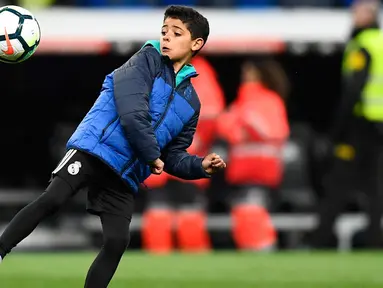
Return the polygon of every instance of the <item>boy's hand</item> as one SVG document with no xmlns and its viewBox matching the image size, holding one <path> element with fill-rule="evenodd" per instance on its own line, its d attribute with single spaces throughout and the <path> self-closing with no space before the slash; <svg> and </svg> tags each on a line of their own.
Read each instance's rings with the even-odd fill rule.
<svg viewBox="0 0 383 288">
<path fill-rule="evenodd" d="M 154 160 L 150 165 L 151 168 L 151 172 L 154 174 L 159 175 L 163 172 L 164 166 L 164 162 L 158 158 L 159 159 Z"/>
<path fill-rule="evenodd" d="M 202 166 L 206 173 L 211 174 L 215 173 L 221 169 L 222 169 L 226 168 L 226 164 L 221 158 L 218 154 L 214 153 L 210 153 L 212 154 L 207 155 L 202 162 Z"/>
</svg>

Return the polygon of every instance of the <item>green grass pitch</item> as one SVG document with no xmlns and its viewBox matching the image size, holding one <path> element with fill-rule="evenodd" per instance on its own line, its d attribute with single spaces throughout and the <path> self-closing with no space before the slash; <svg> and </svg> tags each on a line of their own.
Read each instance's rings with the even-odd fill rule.
<svg viewBox="0 0 383 288">
<path fill-rule="evenodd" d="M 144 253 L 128 252 L 124 256 L 120 266 L 109 288 L 128 288 L 132 287 L 147 288 L 275 288 L 364 288 L 383 287 L 383 254 L 378 252 L 342 254 L 330 253 L 276 253 L 272 254 L 232 253 L 216 253 L 200 255 L 193 255 L 175 254 L 167 256 L 152 256 Z M 0 266 L 0 288 L 64 288 L 69 288 L 83 287 L 83 280 L 89 266 L 95 257 L 95 253 L 50 253 L 30 254 L 12 253 Z"/>
</svg>

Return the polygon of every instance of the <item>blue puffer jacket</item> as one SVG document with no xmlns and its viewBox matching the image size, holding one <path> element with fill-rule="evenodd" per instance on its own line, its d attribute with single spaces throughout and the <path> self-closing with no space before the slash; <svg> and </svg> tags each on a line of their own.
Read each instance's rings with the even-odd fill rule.
<svg viewBox="0 0 383 288">
<path fill-rule="evenodd" d="M 200 103 L 197 95 L 189 79 L 197 75 L 195 69 L 190 65 L 185 66 L 175 75 L 172 64 L 167 57 L 161 56 L 159 48 L 159 41 L 148 41 L 140 51 L 130 58 L 123 66 L 106 76 L 100 95 L 91 109 L 80 124 L 68 142 L 67 147 L 84 151 L 99 158 L 113 169 L 136 192 L 139 186 L 151 173 L 148 163 L 160 157 L 165 162 L 165 172 L 184 179 L 196 179 L 208 177 L 202 167 L 202 158 L 188 154 L 186 150 L 191 144 L 198 120 L 200 108 Z"/>
</svg>

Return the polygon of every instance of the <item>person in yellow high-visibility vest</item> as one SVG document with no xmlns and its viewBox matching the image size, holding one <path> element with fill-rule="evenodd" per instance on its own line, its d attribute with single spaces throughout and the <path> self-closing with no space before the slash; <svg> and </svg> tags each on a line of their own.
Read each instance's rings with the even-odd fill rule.
<svg viewBox="0 0 383 288">
<path fill-rule="evenodd" d="M 342 98 L 330 136 L 330 141 L 334 157 L 324 183 L 324 198 L 319 207 L 319 225 L 312 238 L 314 247 L 321 248 L 327 247 L 332 238 L 333 225 L 338 215 L 343 212 L 346 205 L 355 191 L 363 192 L 368 200 L 366 208 L 370 221 L 361 243 L 364 247 L 373 248 L 382 247 L 383 241 L 380 222 L 383 212 L 383 57 L 383 34 L 378 25 L 379 9 L 379 0 L 357 0 L 352 5 L 354 28 L 345 49 L 342 67 Z"/>
</svg>

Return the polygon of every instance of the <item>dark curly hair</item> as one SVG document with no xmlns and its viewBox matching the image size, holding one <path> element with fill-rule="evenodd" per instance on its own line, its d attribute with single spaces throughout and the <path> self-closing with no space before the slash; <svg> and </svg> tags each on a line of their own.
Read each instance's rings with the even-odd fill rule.
<svg viewBox="0 0 383 288">
<path fill-rule="evenodd" d="M 182 21 L 188 29 L 190 31 L 192 39 L 202 38 L 204 40 L 204 44 L 206 44 L 210 31 L 209 24 L 208 20 L 196 10 L 190 7 L 176 5 L 172 5 L 167 8 L 164 14 L 164 21 L 168 18 L 178 19 Z"/>
</svg>

